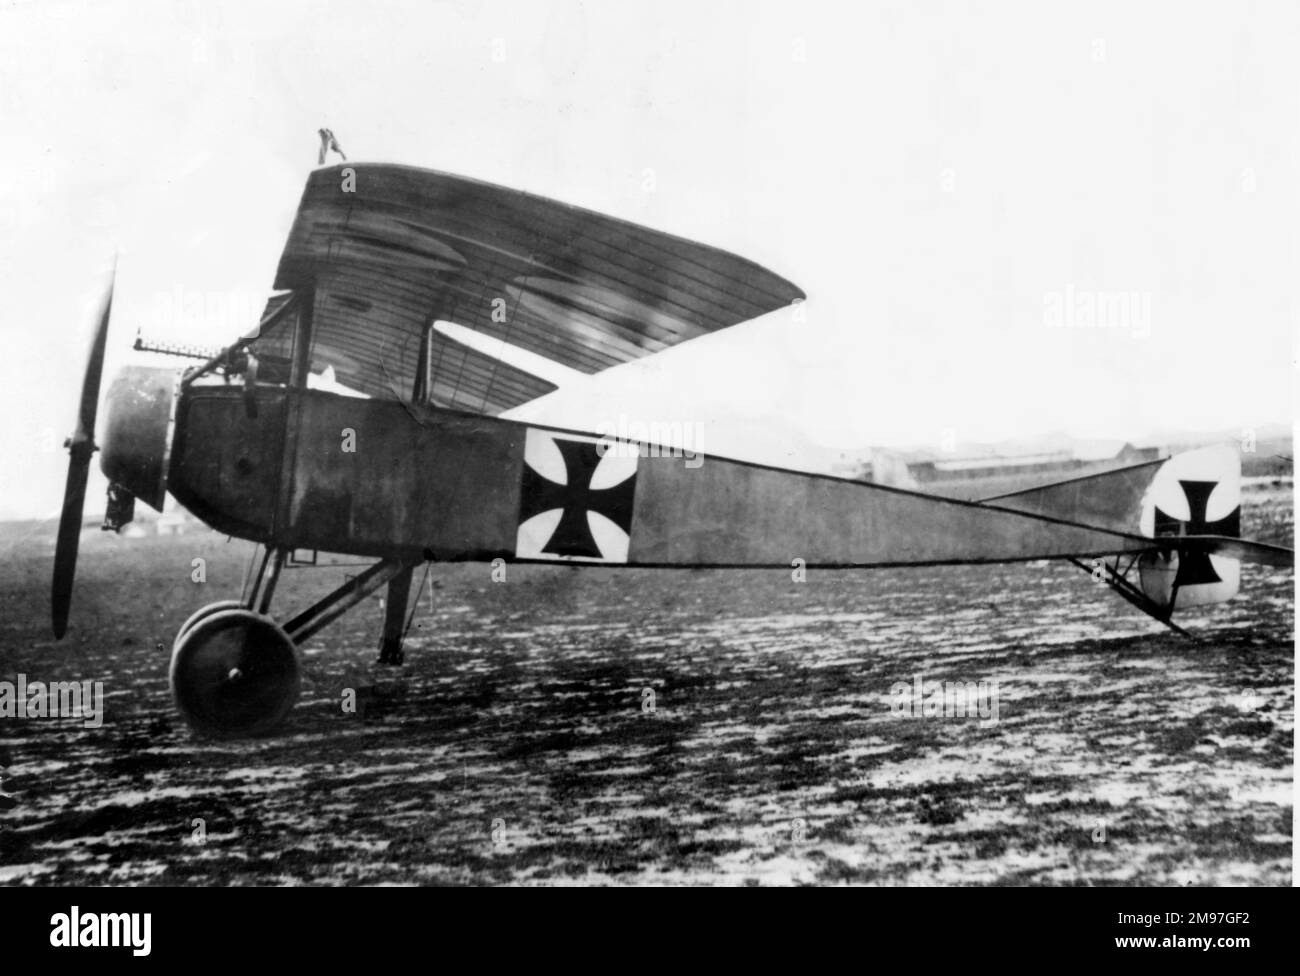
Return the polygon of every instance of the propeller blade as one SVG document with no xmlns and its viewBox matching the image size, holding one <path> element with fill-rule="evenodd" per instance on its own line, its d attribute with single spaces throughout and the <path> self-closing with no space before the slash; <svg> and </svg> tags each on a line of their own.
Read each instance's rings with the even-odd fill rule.
<svg viewBox="0 0 1300 976">
<path fill-rule="evenodd" d="M 53 630 L 56 639 L 61 639 L 66 632 L 78 553 L 79 537 L 82 526 L 82 514 L 91 459 L 90 452 L 74 451 L 68 469 L 63 508 L 57 538 L 52 593 Z"/>
<path fill-rule="evenodd" d="M 57 538 L 52 589 L 52 622 L 55 639 L 61 639 L 66 632 L 70 608 L 86 490 L 91 460 L 95 450 L 94 431 L 116 271 L 105 294 L 83 379 L 76 426 L 67 443 L 70 455 L 63 505 Z"/>
<path fill-rule="evenodd" d="M 78 413 L 77 427 L 73 435 L 73 441 L 84 440 L 93 441 L 94 427 L 102 375 L 103 364 L 115 282 L 115 269 L 104 297 L 98 323 L 84 375 Z"/>
</svg>

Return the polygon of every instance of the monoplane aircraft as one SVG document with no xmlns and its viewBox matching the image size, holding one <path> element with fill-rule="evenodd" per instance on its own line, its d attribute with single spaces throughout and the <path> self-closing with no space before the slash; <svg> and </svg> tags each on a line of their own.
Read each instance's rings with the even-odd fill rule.
<svg viewBox="0 0 1300 976">
<path fill-rule="evenodd" d="M 501 414 L 555 390 L 553 365 L 590 375 L 800 302 L 805 295 L 789 281 L 736 255 L 573 206 L 446 173 L 395 165 L 348 163 L 312 171 L 283 253 L 264 315 L 255 329 L 200 365 L 178 370 L 128 365 L 112 382 L 98 448 L 94 430 L 113 290 L 105 295 L 83 384 L 55 560 L 52 617 L 56 637 L 66 632 L 89 463 L 97 449 L 110 486 L 105 528 L 119 529 L 131 519 L 135 498 L 161 511 L 167 493 L 215 530 L 260 544 L 260 561 L 239 598 L 207 605 L 180 626 L 169 671 L 176 706 L 198 733 L 225 737 L 265 733 L 281 723 L 299 695 L 301 645 L 380 587 L 387 587 L 380 661 L 398 663 L 413 569 L 427 561 L 496 560 L 618 567 L 850 568 L 1069 559 L 1146 612 L 1167 623 L 1176 608 L 1227 600 L 1238 591 L 1240 559 L 1292 567 L 1292 550 L 1239 539 L 1239 458 L 1231 448 L 1210 448 L 977 501 L 928 495 L 882 476 L 872 483 L 713 456 L 687 464 L 670 448 L 502 418 Z M 300 550 L 373 557 L 373 564 L 312 606 L 275 614 L 271 603 L 285 561 Z"/>
</svg>

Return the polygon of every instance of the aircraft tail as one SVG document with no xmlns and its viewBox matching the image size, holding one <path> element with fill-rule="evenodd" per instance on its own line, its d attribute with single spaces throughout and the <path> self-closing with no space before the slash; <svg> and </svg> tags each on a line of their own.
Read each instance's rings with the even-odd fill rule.
<svg viewBox="0 0 1300 976">
<path fill-rule="evenodd" d="M 1140 533 L 1158 539 L 1199 536 L 1240 539 L 1240 501 L 1241 491 L 1240 456 L 1232 446 L 1215 446 L 1172 456 L 1157 472 L 1142 504 Z M 1172 547 L 1144 553 L 1138 563 L 1140 589 L 1154 604 L 1171 612 L 1176 604 L 1180 608 L 1225 602 L 1237 594 L 1240 584 L 1240 559 L 1218 553 Z"/>
<path fill-rule="evenodd" d="M 1104 568 L 1108 581 L 1119 578 L 1148 611 L 1167 619 L 1174 609 L 1225 602 L 1238 593 L 1242 559 L 1281 566 L 1294 563 L 1293 551 L 1240 538 L 1240 458 L 1234 447 L 1226 445 L 1197 449 L 1170 457 L 984 500 L 988 503 L 1152 538 L 1153 547 L 1123 567 L 1119 558 L 1108 560 Z M 1136 567 L 1136 581 L 1127 578 Z"/>
</svg>

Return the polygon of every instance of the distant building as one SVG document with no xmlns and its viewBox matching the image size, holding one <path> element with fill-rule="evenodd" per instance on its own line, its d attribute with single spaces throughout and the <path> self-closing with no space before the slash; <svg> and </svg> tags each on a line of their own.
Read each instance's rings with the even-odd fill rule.
<svg viewBox="0 0 1300 976">
<path fill-rule="evenodd" d="M 1134 464 L 1147 461 L 1158 460 L 1162 457 L 1164 452 L 1158 447 L 1139 448 L 1126 442 L 1116 455 L 1114 459 Z"/>
<path fill-rule="evenodd" d="M 1013 456 L 986 455 L 977 457 L 917 461 L 909 464 L 909 471 L 922 492 L 969 500 L 989 499 L 1035 487 L 1161 459 L 1165 454 L 1160 448 L 1139 448 L 1126 443 L 1113 457 L 1091 460 L 1077 458 L 1070 450 Z"/>
<path fill-rule="evenodd" d="M 1159 447 L 1137 447 L 1131 443 L 1124 443 L 1116 449 L 1117 440 L 1108 444 L 1088 442 L 1081 450 L 1064 449 L 1021 454 L 998 454 L 992 449 L 959 457 L 908 454 L 878 449 L 868 457 L 843 451 L 829 463 L 829 472 L 838 477 L 945 496 L 977 500 L 1114 469 L 1161 459 L 1169 454 Z"/>
<path fill-rule="evenodd" d="M 159 536 L 172 535 L 181 535 L 193 527 L 191 518 L 182 512 L 173 511 L 159 515 L 155 522 L 156 531 Z"/>
<path fill-rule="evenodd" d="M 870 461 L 841 454 L 839 459 L 830 464 L 830 473 L 841 478 L 863 481 L 871 481 L 872 465 Z"/>
</svg>

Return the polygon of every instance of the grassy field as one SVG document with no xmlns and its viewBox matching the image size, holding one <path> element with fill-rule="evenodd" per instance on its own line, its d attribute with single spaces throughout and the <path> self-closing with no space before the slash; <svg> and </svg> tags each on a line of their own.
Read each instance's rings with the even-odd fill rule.
<svg viewBox="0 0 1300 976">
<path fill-rule="evenodd" d="M 419 596 L 404 667 L 373 667 L 382 614 L 373 598 L 305 647 L 304 697 L 280 736 L 232 745 L 197 742 L 172 712 L 166 670 L 175 628 L 197 606 L 236 595 L 252 547 L 208 533 L 133 540 L 87 533 L 69 637 L 53 643 L 47 620 L 53 525 L 8 525 L 0 537 L 0 679 L 103 681 L 106 718 L 98 730 L 73 719 L 0 719 L 0 764 L 14 807 L 0 811 L 0 884 L 514 883 L 1291 884 L 1294 586 L 1293 573 L 1245 566 L 1241 597 L 1181 618 L 1198 642 L 1172 635 L 1067 564 L 816 573 L 797 585 L 786 572 L 641 571 L 511 566 L 504 584 L 491 581 L 488 566 L 433 566 Z M 997 721 L 895 715 L 890 689 L 919 679 L 996 683 Z M 1246 493 L 1243 533 L 1290 545 L 1293 507 L 1290 485 L 1254 487 Z M 283 617 L 335 586 L 354 566 L 288 572 L 276 600 Z M 190 581 L 194 558 L 206 560 L 206 584 Z M 356 714 L 341 708 L 347 688 L 359 695 Z"/>
</svg>

